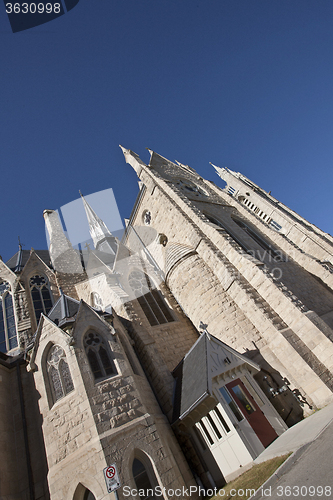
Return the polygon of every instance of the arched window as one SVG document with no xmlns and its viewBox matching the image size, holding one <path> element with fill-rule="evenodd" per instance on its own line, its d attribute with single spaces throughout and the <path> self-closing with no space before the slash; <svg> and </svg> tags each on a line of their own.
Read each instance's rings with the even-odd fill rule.
<svg viewBox="0 0 333 500">
<path fill-rule="evenodd" d="M 58 400 L 65 396 L 69 393 L 74 390 L 74 386 L 63 348 L 58 345 L 55 345 L 50 348 L 47 358 L 47 369 L 54 403 Z"/>
<path fill-rule="evenodd" d="M 48 314 L 52 307 L 52 301 L 47 279 L 44 276 L 36 275 L 32 277 L 31 276 L 29 284 L 35 312 L 37 322 L 40 320 L 41 313 Z"/>
<path fill-rule="evenodd" d="M 250 248 L 243 243 L 240 238 L 237 237 L 229 228 L 227 229 L 222 222 L 209 214 L 205 213 L 204 212 L 205 217 L 213 224 L 217 226 L 232 237 L 235 241 L 244 251 L 249 252 Z"/>
<path fill-rule="evenodd" d="M 0 352 L 6 352 L 18 346 L 17 334 L 16 329 L 14 312 L 13 301 L 12 296 L 10 292 L 10 284 L 7 282 L 2 282 L 0 285 Z"/>
<path fill-rule="evenodd" d="M 264 237 L 260 236 L 256 230 L 250 225 L 246 224 L 245 221 L 239 219 L 233 216 L 233 221 L 245 232 L 263 249 L 277 261 L 283 260 L 282 256 L 281 251 L 276 249 L 265 240 Z"/>
<path fill-rule="evenodd" d="M 222 229 L 231 236 L 234 240 L 243 250 L 257 258 L 262 262 L 267 254 L 272 257 L 275 261 L 279 261 L 284 260 L 283 256 L 281 251 L 276 249 L 269 244 L 252 226 L 246 223 L 242 220 L 232 216 L 232 221 L 234 222 L 264 250 L 263 255 L 260 255 L 260 251 L 252 247 L 250 242 L 244 241 L 239 237 L 229 228 L 225 227 L 223 223 L 214 217 L 209 214 L 204 213 L 205 217 L 212 223 Z"/>
<path fill-rule="evenodd" d="M 145 465 L 138 459 L 136 457 L 133 461 L 132 470 L 133 475 L 136 486 L 140 494 L 140 499 L 146 500 L 147 499 L 155 499 L 154 490 L 149 477 Z"/>
<path fill-rule="evenodd" d="M 174 321 L 174 318 L 166 305 L 160 293 L 152 287 L 149 277 L 140 270 L 131 272 L 128 278 L 129 284 L 135 295 L 151 326 L 162 324 Z"/>
<path fill-rule="evenodd" d="M 94 375 L 95 380 L 103 378 L 117 373 L 113 362 L 109 354 L 108 349 L 103 340 L 101 336 L 95 332 L 88 332 L 84 338 L 84 346 L 87 357 L 92 371 Z"/>
</svg>

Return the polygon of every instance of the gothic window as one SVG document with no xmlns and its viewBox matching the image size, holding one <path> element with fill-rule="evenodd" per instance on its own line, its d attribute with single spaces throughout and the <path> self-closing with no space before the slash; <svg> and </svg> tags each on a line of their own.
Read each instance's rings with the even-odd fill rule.
<svg viewBox="0 0 333 500">
<path fill-rule="evenodd" d="M 233 218 L 233 221 L 245 232 L 263 249 L 277 261 L 279 260 L 283 260 L 281 253 L 281 251 L 277 250 L 270 245 L 263 237 L 258 234 L 256 230 L 247 224 L 243 221 L 237 218 Z"/>
<path fill-rule="evenodd" d="M 18 342 L 17 337 L 15 319 L 14 312 L 13 299 L 10 290 L 10 284 L 7 282 L 2 282 L 0 285 L 0 352 L 6 352 L 18 346 Z"/>
<path fill-rule="evenodd" d="M 141 307 L 151 326 L 162 324 L 174 321 L 173 317 L 159 292 L 152 287 L 149 277 L 141 271 L 132 271 L 128 278 L 129 284 L 135 295 Z"/>
<path fill-rule="evenodd" d="M 140 499 L 145 500 L 151 499 L 155 499 L 154 490 L 147 472 L 145 465 L 139 460 L 136 457 L 133 461 L 132 470 L 133 475 L 136 486 L 138 491 L 139 491 Z"/>
<path fill-rule="evenodd" d="M 117 373 L 113 362 L 108 351 L 108 349 L 103 340 L 101 336 L 95 332 L 88 332 L 84 338 L 84 346 L 85 350 L 89 363 L 95 379 L 96 380 L 112 375 Z"/>
<path fill-rule="evenodd" d="M 209 214 L 204 213 L 205 216 L 211 223 L 220 228 L 235 240 L 235 241 L 244 251 L 248 252 L 250 249 L 229 229 L 228 229 L 217 219 Z"/>
<path fill-rule="evenodd" d="M 30 289 L 34 307 L 37 322 L 40 320 L 41 313 L 48 314 L 52 307 L 52 301 L 47 279 L 44 276 L 36 275 L 30 278 Z"/>
<path fill-rule="evenodd" d="M 54 403 L 69 393 L 74 390 L 74 386 L 67 362 L 65 353 L 63 349 L 57 345 L 53 345 L 49 351 L 47 358 L 47 369 Z"/>
</svg>

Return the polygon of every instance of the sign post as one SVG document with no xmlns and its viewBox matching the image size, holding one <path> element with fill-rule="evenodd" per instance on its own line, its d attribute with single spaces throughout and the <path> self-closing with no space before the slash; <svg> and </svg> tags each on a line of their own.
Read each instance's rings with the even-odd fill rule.
<svg viewBox="0 0 333 500">
<path fill-rule="evenodd" d="M 116 464 L 112 464 L 104 469 L 103 471 L 106 483 L 106 485 L 108 493 L 110 493 L 115 490 L 119 488 L 121 484 L 116 466 Z"/>
</svg>

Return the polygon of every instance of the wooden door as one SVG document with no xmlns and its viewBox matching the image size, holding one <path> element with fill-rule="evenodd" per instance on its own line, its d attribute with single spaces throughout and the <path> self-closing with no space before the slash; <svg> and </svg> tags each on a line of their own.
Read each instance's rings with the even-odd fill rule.
<svg viewBox="0 0 333 500">
<path fill-rule="evenodd" d="M 266 447 L 279 436 L 277 434 L 265 416 L 256 402 L 240 379 L 237 379 L 225 385 L 229 392 L 239 407 L 264 447 Z"/>
</svg>

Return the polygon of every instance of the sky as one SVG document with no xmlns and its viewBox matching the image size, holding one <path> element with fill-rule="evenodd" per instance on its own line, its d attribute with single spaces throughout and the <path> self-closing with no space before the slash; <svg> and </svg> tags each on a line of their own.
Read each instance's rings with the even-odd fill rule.
<svg viewBox="0 0 333 500">
<path fill-rule="evenodd" d="M 17 251 L 19 236 L 25 250 L 46 248 L 43 209 L 57 209 L 79 198 L 79 189 L 85 196 L 112 188 L 121 217 L 128 217 L 138 192 L 137 176 L 125 162 L 119 144 L 138 153 L 145 163 L 149 161 L 148 147 L 169 159 L 188 164 L 203 176 L 219 185 L 224 185 L 208 162 L 241 172 L 276 198 L 328 233 L 333 234 L 332 210 L 333 110 L 333 1 L 328 0 L 81 0 L 70 12 L 48 23 L 22 32 L 12 33 L 4 4 L 0 5 L 0 146 L 1 169 L 0 252 L 5 262 Z M 112 205 L 105 204 L 105 213 L 97 214 L 102 218 L 112 215 Z"/>
</svg>

